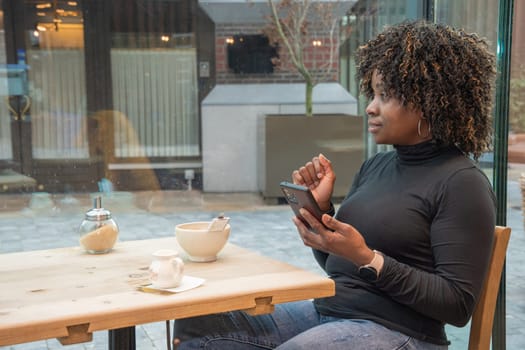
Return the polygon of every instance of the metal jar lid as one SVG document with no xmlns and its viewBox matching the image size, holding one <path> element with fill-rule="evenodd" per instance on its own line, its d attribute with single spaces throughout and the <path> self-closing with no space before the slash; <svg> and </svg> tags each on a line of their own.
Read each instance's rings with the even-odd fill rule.
<svg viewBox="0 0 525 350">
<path fill-rule="evenodd" d="M 112 216 L 110 211 L 103 208 L 102 207 L 101 198 L 102 197 L 98 196 L 94 199 L 94 208 L 93 208 L 87 212 L 86 212 L 85 216 L 86 220 L 93 221 L 104 221 L 110 219 L 111 219 Z"/>
</svg>

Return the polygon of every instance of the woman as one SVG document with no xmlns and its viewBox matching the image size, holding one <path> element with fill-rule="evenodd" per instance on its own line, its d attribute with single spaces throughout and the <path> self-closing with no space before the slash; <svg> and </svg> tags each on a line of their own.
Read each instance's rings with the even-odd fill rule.
<svg viewBox="0 0 525 350">
<path fill-rule="evenodd" d="M 175 334 L 181 348 L 228 349 L 447 349 L 448 344 L 443 325 L 464 326 L 470 318 L 478 298 L 489 260 L 495 223 L 495 198 L 489 181 L 470 156 L 476 159 L 489 147 L 491 140 L 491 116 L 494 70 L 494 59 L 485 42 L 476 36 L 444 26 L 419 22 L 407 22 L 389 28 L 358 50 L 357 59 L 361 90 L 370 100 L 366 109 L 369 131 L 378 144 L 392 144 L 395 150 L 378 154 L 364 162 L 336 216 L 330 199 L 336 178 L 329 160 L 321 154 L 291 174 L 295 184 L 309 186 L 324 214 L 321 223 L 306 211 L 302 214 L 316 233 L 312 233 L 298 217 L 293 220 L 305 244 L 312 247 L 317 262 L 336 283 L 336 294 L 332 297 L 278 306 L 272 315 L 251 317 L 239 312 L 175 321 Z"/>
</svg>

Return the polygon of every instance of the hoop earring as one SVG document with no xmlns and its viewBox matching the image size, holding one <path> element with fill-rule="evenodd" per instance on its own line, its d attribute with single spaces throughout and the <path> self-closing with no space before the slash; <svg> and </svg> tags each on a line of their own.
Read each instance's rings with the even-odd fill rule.
<svg viewBox="0 0 525 350">
<path fill-rule="evenodd" d="M 427 135 L 423 136 L 421 133 L 421 124 L 422 120 L 427 119 L 422 117 L 423 118 L 420 118 L 418 122 L 417 129 L 418 136 L 425 138 L 431 135 L 431 127 L 429 122 L 428 121 L 428 126 Z"/>
</svg>

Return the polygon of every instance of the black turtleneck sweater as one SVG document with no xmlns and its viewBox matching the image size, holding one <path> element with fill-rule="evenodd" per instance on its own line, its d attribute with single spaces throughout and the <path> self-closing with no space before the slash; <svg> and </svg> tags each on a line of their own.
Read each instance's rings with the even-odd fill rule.
<svg viewBox="0 0 525 350">
<path fill-rule="evenodd" d="M 359 278 L 355 264 L 340 257 L 313 250 L 319 264 L 336 283 L 336 296 L 316 300 L 315 305 L 320 313 L 345 318 L 368 319 L 416 338 L 438 344 L 448 344 L 444 330 L 445 323 L 463 327 L 470 318 L 480 291 L 490 255 L 495 223 L 495 199 L 490 182 L 478 167 L 455 147 L 439 147 L 431 141 L 413 146 L 397 146 L 395 151 L 377 154 L 363 164 L 336 216 L 339 220 L 351 224 L 362 234 L 370 248 L 378 250 L 385 255 L 384 267 L 377 282 L 371 283 Z"/>
</svg>

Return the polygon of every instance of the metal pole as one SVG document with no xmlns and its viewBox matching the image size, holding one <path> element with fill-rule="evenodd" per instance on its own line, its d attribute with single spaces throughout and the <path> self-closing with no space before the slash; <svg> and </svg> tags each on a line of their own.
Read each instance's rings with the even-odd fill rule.
<svg viewBox="0 0 525 350">
<path fill-rule="evenodd" d="M 508 133 L 509 129 L 508 117 L 509 113 L 509 95 L 510 65 L 512 34 L 513 12 L 513 0 L 500 0 L 499 5 L 497 50 L 496 55 L 498 76 L 496 86 L 494 144 L 494 188 L 497 198 L 498 204 L 496 220 L 498 225 L 506 225 L 506 216 L 507 210 L 506 206 L 507 198 Z M 492 340 L 492 349 L 497 350 L 506 350 L 506 302 L 505 298 L 506 290 L 506 272 L 504 267 L 500 283 L 499 293 L 496 306 Z"/>
</svg>

